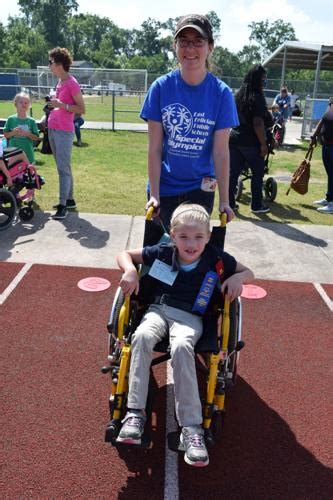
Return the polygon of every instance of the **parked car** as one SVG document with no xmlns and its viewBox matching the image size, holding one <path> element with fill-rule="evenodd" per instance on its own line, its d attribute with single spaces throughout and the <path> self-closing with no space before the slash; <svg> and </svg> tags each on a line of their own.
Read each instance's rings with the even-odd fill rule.
<svg viewBox="0 0 333 500">
<path fill-rule="evenodd" d="M 80 86 L 82 94 L 86 94 L 91 95 L 93 94 L 93 89 L 92 85 L 86 84 L 80 84 Z"/>
<path fill-rule="evenodd" d="M 104 94 L 107 95 L 109 94 L 109 89 L 107 85 L 97 85 L 93 87 L 93 93 L 97 94 L 98 95 Z"/>
</svg>

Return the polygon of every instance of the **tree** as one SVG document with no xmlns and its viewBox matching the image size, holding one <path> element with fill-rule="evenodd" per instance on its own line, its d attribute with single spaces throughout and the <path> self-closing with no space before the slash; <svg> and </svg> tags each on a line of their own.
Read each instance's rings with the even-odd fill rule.
<svg viewBox="0 0 333 500">
<path fill-rule="evenodd" d="M 60 45 L 66 45 L 68 18 L 72 13 L 72 12 L 77 10 L 78 4 L 76 0 L 18 0 L 18 3 L 23 14 L 30 27 L 40 28 L 49 46 L 54 47 Z"/>
<path fill-rule="evenodd" d="M 290 40 L 297 40 L 293 26 L 289 22 L 285 23 L 282 19 L 278 19 L 271 24 L 267 18 L 265 21 L 253 22 L 248 25 L 251 31 L 249 39 L 257 43 L 261 56 L 262 62 L 271 53 L 275 51 L 284 42 Z"/>
<path fill-rule="evenodd" d="M 253 45 L 245 45 L 242 50 L 237 53 L 237 55 L 242 65 L 242 67 L 244 75 L 249 71 L 251 67 L 255 65 L 260 63 L 260 53 L 259 48 L 257 45 L 251 44 Z"/>
<path fill-rule="evenodd" d="M 47 45 L 43 35 L 33 28 L 26 30 L 26 23 L 24 19 L 19 17 L 10 17 L 5 32 L 5 37 L 6 43 L 4 44 L 6 54 L 5 58 L 6 62 L 9 67 L 30 68 L 28 67 L 34 68 L 43 61 L 46 62 L 47 56 Z"/>
<path fill-rule="evenodd" d="M 229 75 L 238 76 L 242 76 L 242 69 L 240 61 L 237 55 L 230 52 L 228 49 L 220 47 L 216 47 L 213 52 L 210 63 L 212 72 L 218 77 L 223 79 L 224 76 L 231 76 Z"/>
</svg>

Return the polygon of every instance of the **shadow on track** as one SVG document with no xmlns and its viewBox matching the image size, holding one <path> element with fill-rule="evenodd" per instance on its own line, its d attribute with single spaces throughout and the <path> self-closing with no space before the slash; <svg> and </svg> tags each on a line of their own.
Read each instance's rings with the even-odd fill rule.
<svg viewBox="0 0 333 500">
<path fill-rule="evenodd" d="M 201 498 L 250 499 L 268 499 L 274 500 L 303 498 L 316 500 L 319 498 L 327 500 L 333 498 L 333 471 L 318 461 L 315 456 L 298 442 L 295 435 L 287 423 L 280 417 L 278 413 L 268 406 L 245 380 L 239 377 L 237 384 L 230 394 L 222 439 L 210 453 L 210 466 L 199 471 L 182 464 L 180 478 L 181 491 L 180 498 Z"/>
</svg>

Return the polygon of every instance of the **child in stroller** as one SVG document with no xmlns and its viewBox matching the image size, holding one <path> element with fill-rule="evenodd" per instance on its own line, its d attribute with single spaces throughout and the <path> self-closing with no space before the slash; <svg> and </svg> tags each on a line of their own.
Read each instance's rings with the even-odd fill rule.
<svg viewBox="0 0 333 500">
<path fill-rule="evenodd" d="M 202 411 L 196 374 L 194 349 L 203 332 L 203 316 L 210 307 L 210 300 L 215 294 L 226 293 L 231 302 L 241 294 L 243 283 L 253 279 L 253 273 L 224 251 L 220 251 L 208 243 L 210 239 L 210 222 L 208 213 L 202 206 L 193 204 L 182 204 L 174 212 L 171 219 L 170 235 L 173 243 L 163 243 L 134 250 L 122 251 L 118 257 L 118 263 L 124 273 L 119 284 L 125 296 L 138 293 L 142 285 L 150 292 L 149 306 L 133 335 L 132 340 L 127 411 L 117 439 L 117 443 L 141 444 L 146 420 L 145 410 L 148 392 L 150 366 L 154 347 L 169 333 L 175 392 L 175 404 L 177 420 L 182 429 L 180 437 L 181 450 L 185 451 L 184 459 L 190 465 L 201 467 L 208 465 L 209 460 L 204 438 Z M 136 267 L 139 263 L 150 267 L 149 272 L 143 278 L 147 280 L 144 285 L 139 279 Z M 216 288 L 221 279 L 220 291 Z"/>
<path fill-rule="evenodd" d="M 273 125 L 272 130 L 275 146 L 275 148 L 282 146 L 284 140 L 286 128 L 285 130 L 285 123 L 286 119 L 284 113 L 279 108 L 278 104 L 273 104 L 272 107 L 272 115 L 274 120 L 274 124 Z"/>
<path fill-rule="evenodd" d="M 43 178 L 38 175 L 35 165 L 30 164 L 24 152 L 16 148 L 5 148 L 0 159 L 0 230 L 6 229 L 12 222 L 16 213 L 17 207 L 19 210 L 19 215 L 22 220 L 27 221 L 31 219 L 34 215 L 34 211 L 32 207 L 35 189 L 40 189 L 44 182 Z"/>
</svg>

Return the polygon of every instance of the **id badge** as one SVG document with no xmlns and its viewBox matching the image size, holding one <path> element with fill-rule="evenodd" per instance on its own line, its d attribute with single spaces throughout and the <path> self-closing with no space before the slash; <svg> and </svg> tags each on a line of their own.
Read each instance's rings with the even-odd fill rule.
<svg viewBox="0 0 333 500">
<path fill-rule="evenodd" d="M 202 179 L 201 186 L 201 190 L 207 192 L 213 192 L 215 191 L 217 186 L 217 182 L 215 178 L 211 177 L 205 177 Z"/>
<path fill-rule="evenodd" d="M 158 280 L 162 282 L 171 286 L 174 282 L 178 274 L 178 271 L 173 271 L 171 266 L 163 262 L 156 258 L 148 273 L 149 275 Z"/>
</svg>

